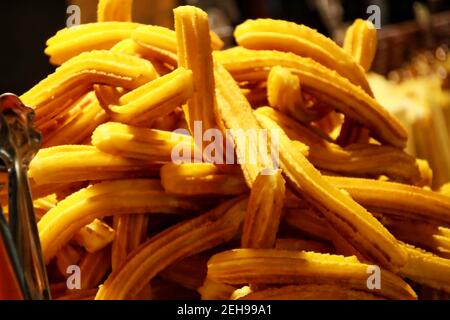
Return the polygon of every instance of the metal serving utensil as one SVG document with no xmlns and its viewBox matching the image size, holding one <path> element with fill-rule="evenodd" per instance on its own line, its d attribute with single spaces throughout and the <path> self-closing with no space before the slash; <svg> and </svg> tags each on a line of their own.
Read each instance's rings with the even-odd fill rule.
<svg viewBox="0 0 450 320">
<path fill-rule="evenodd" d="M 41 146 L 41 134 L 33 128 L 34 111 L 22 103 L 18 97 L 9 93 L 0 95 L 0 171 L 6 172 L 8 177 L 8 200 L 9 224 L 0 212 L 0 234 L 7 252 L 24 299 L 51 299 L 45 265 L 41 251 L 30 187 L 27 174 L 29 164 Z"/>
</svg>

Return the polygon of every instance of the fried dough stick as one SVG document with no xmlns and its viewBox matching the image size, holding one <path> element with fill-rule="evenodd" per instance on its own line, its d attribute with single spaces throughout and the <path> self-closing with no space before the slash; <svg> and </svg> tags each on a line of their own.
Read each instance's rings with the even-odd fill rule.
<svg viewBox="0 0 450 320">
<path fill-rule="evenodd" d="M 172 160 L 172 151 L 177 147 L 184 150 L 186 149 L 191 151 L 192 155 L 194 151 L 194 140 L 189 136 L 161 130 L 136 127 L 119 123 L 109 122 L 97 127 L 92 136 L 92 144 L 97 148 L 103 152 L 119 156 L 146 161 L 161 162 L 168 162 Z"/>
<path fill-rule="evenodd" d="M 114 52 L 97 50 L 83 53 L 71 59 L 58 68 L 54 73 L 50 75 L 21 96 L 22 101 L 26 104 L 35 108 L 36 118 L 36 122 L 47 121 L 63 111 L 77 99 L 89 91 L 93 84 L 104 84 L 116 87 L 123 87 L 127 89 L 134 89 L 156 78 L 157 74 L 149 61 L 128 55 Z M 64 102 L 69 100 L 69 104 Z"/>
<path fill-rule="evenodd" d="M 450 198 L 436 192 L 413 186 L 392 182 L 358 178 L 331 177 L 326 178 L 337 187 L 346 190 L 351 196 L 356 201 L 370 210 L 391 215 L 412 219 L 422 220 L 446 226 L 450 226 Z"/>
<path fill-rule="evenodd" d="M 178 224 L 156 235 L 131 253 L 125 264 L 117 271 L 112 273 L 101 287 L 95 299 L 103 300 L 132 298 L 153 278 L 161 271 L 178 260 L 201 252 L 230 240 L 235 236 L 242 222 L 247 205 L 247 198 L 241 198 L 228 201 L 211 211 L 196 218 Z"/>
<path fill-rule="evenodd" d="M 399 277 L 389 271 L 381 270 L 381 289 L 368 289 L 367 282 L 369 265 L 361 263 L 354 257 L 347 257 L 335 255 L 300 251 L 291 251 L 271 249 L 235 249 L 214 255 L 208 262 L 208 275 L 211 279 L 228 284 L 241 284 L 252 283 L 273 285 L 288 284 L 325 284 L 331 281 L 355 290 L 359 290 L 374 294 L 391 299 L 417 299 L 416 295 L 409 285 Z"/>
<path fill-rule="evenodd" d="M 214 112 L 215 95 L 214 94 L 214 77 L 211 40 L 208 21 L 208 16 L 205 12 L 198 8 L 190 6 L 182 6 L 174 9 L 175 28 L 177 40 L 177 48 L 178 62 L 179 66 L 192 70 L 194 89 L 193 95 L 188 101 L 184 109 L 186 119 L 191 133 L 194 133 L 194 121 L 201 121 L 203 132 L 208 129 L 216 127 Z"/>
<path fill-rule="evenodd" d="M 118 105 L 109 106 L 112 120 L 130 124 L 144 125 L 159 117 L 165 116 L 184 103 L 193 95 L 193 73 L 189 70 L 181 67 L 169 73 L 145 84 L 132 91 L 125 94 L 119 98 Z"/>
<path fill-rule="evenodd" d="M 380 214 L 377 218 L 394 234 L 396 238 L 402 241 L 427 250 L 443 258 L 450 259 L 450 229 L 445 227 L 421 220 L 402 218 L 386 215 L 388 214 Z"/>
<path fill-rule="evenodd" d="M 140 179 L 132 179 L 128 180 L 122 180 L 102 182 L 81 190 L 69 196 L 48 212 L 38 223 L 38 227 L 44 259 L 48 263 L 61 247 L 70 241 L 77 232 L 81 228 L 95 219 L 111 215 L 147 213 L 182 213 L 188 211 L 199 210 L 199 206 L 194 201 L 168 195 L 161 188 L 158 180 Z"/>
<path fill-rule="evenodd" d="M 258 19 L 254 20 L 248 20 L 237 27 L 234 33 L 236 40 L 239 45 L 249 49 L 266 50 L 275 50 L 291 52 L 304 57 L 308 57 L 322 64 L 330 69 L 334 70 L 342 76 L 347 78 L 353 83 L 362 87 L 367 93 L 371 94 L 370 86 L 368 84 L 363 68 L 346 52 L 330 39 L 310 28 L 304 25 L 300 25 L 290 22 L 280 20 L 266 19 Z"/>
<path fill-rule="evenodd" d="M 298 76 L 303 87 L 320 101 L 329 105 L 362 124 L 369 129 L 372 135 L 380 141 L 401 148 L 405 146 L 407 138 L 406 132 L 400 123 L 381 106 L 378 102 L 359 87 L 353 84 L 332 70 L 310 59 L 279 51 L 252 50 L 236 47 L 236 48 L 215 52 L 214 57 L 218 63 L 222 64 L 233 76 L 238 81 L 265 81 L 272 67 L 279 65 L 288 69 L 294 74 Z"/>
<path fill-rule="evenodd" d="M 440 276 L 450 274 L 450 259 L 440 257 L 410 245 L 399 242 L 399 245 L 407 252 L 408 256 L 407 263 L 399 270 L 399 274 L 416 282 L 421 283 L 439 290 L 450 292 L 450 280 L 445 276 Z M 323 218 L 319 217 L 316 212 L 310 209 L 302 209 L 298 210 L 289 210 L 284 217 L 285 222 L 289 225 L 310 234 L 315 237 L 325 240 L 330 240 L 336 243 L 335 235 L 327 225 Z M 413 238 L 421 243 L 419 245 L 426 247 L 419 237 L 415 237 L 412 233 L 415 229 L 411 229 L 408 238 Z M 442 234 L 440 239 L 435 237 L 436 242 L 441 241 L 448 242 L 448 236 L 444 240 Z M 439 248 L 435 247 L 433 251 L 439 253 Z M 427 239 L 427 243 L 433 242 L 433 239 Z M 384 218 L 381 218 L 381 221 L 385 222 Z M 342 245 L 342 243 L 337 244 Z"/>
<path fill-rule="evenodd" d="M 377 49 L 377 33 L 374 25 L 368 20 L 356 19 L 352 25 L 347 30 L 345 36 L 343 50 L 349 54 L 363 67 L 366 72 L 370 70 L 371 65 Z M 340 145 L 345 146 L 351 143 L 362 142 L 368 142 L 368 131 L 360 125 L 350 118 L 346 117 L 342 126 L 340 134 L 337 141 Z"/>
<path fill-rule="evenodd" d="M 91 91 L 82 97 L 71 106 L 51 119 L 45 119 L 40 123 L 36 123 L 43 135 L 43 139 L 42 148 L 51 147 L 59 145 L 65 145 L 80 144 L 90 137 L 95 128 L 105 122 L 108 121 L 109 117 L 101 107 L 96 97 L 94 92 Z"/>
<path fill-rule="evenodd" d="M 40 150 L 30 164 L 29 176 L 39 185 L 85 181 L 115 179 L 135 176 L 146 177 L 157 175 L 160 165 L 156 162 L 148 161 L 146 162 L 105 153 L 92 146 L 72 145 L 65 146 L 63 145 Z M 80 159 L 85 159 L 89 161 L 80 161 Z"/>
<path fill-rule="evenodd" d="M 356 19 L 346 32 L 343 47 L 344 51 L 352 56 L 355 61 L 361 65 L 366 72 L 370 70 L 377 48 L 377 31 L 374 25 L 368 20 Z"/>
<path fill-rule="evenodd" d="M 297 149 L 292 147 L 291 141 L 277 124 L 271 120 L 255 115 L 262 126 L 268 129 L 278 129 L 280 145 L 280 165 L 289 183 L 297 193 L 302 195 L 319 210 L 320 210 L 334 230 L 353 245 L 367 260 L 375 262 L 391 270 L 396 270 L 406 263 L 406 252 L 401 248 L 391 233 L 364 208 L 347 195 L 342 192 L 324 177 L 312 165 Z"/>
<path fill-rule="evenodd" d="M 367 144 L 354 144 L 346 147 L 342 147 L 332 141 L 321 132 L 312 127 L 301 124 L 272 108 L 266 107 L 262 107 L 255 110 L 255 112 L 258 116 L 269 118 L 274 121 L 283 129 L 290 139 L 299 141 L 309 147 L 309 151 L 307 157 L 315 167 L 320 169 L 352 176 L 366 176 L 377 177 L 380 175 L 385 175 L 394 180 L 412 183 L 419 183 L 421 179 L 418 165 L 414 157 L 397 148 L 383 145 Z"/>
<path fill-rule="evenodd" d="M 130 38 L 133 30 L 143 25 L 138 23 L 126 22 L 97 22 L 80 25 L 75 28 L 65 28 L 59 31 L 53 36 L 47 40 L 45 52 L 50 58 L 50 62 L 55 65 L 61 65 L 72 58 L 84 52 L 95 50 L 108 50 L 121 41 L 125 39 Z M 130 0 L 119 1 L 125 2 Z"/>
</svg>

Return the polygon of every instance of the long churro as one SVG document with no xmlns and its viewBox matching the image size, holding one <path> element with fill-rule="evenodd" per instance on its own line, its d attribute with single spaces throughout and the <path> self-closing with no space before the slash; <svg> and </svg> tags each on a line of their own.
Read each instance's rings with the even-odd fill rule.
<svg viewBox="0 0 450 320">
<path fill-rule="evenodd" d="M 298 75 L 302 86 L 306 88 L 320 100 L 337 109 L 368 128 L 377 139 L 397 147 L 404 147 L 407 139 L 406 132 L 399 122 L 394 118 L 373 98 L 361 89 L 330 69 L 310 59 L 283 52 L 262 50 L 251 50 L 238 47 L 231 49 L 214 52 L 214 58 L 230 72 L 237 81 L 262 81 L 266 79 L 272 67 L 278 65 L 290 69 L 292 73 Z"/>
<path fill-rule="evenodd" d="M 367 176 L 376 177 L 380 175 L 385 175 L 394 180 L 404 181 L 412 183 L 418 183 L 421 181 L 419 169 L 415 159 L 400 149 L 384 145 L 366 144 L 355 144 L 344 147 L 339 146 L 322 133 L 318 131 L 313 127 L 303 125 L 297 122 L 272 108 L 267 107 L 257 108 L 255 112 L 259 117 L 272 119 L 284 130 L 290 139 L 299 141 L 308 146 L 309 150 L 307 157 L 317 168 L 348 175 L 359 176 Z"/>
<path fill-rule="evenodd" d="M 82 93 L 88 92 L 89 87 L 96 83 L 132 89 L 136 88 L 157 77 L 156 73 L 150 62 L 139 58 L 119 53 L 113 53 L 109 51 L 98 50 L 98 51 L 85 52 L 69 60 L 61 66 L 52 74 L 21 96 L 22 101 L 26 104 L 36 108 L 37 116 L 37 120 L 39 117 L 39 109 L 61 96 L 79 89 L 86 90 Z"/>
<path fill-rule="evenodd" d="M 361 263 L 354 257 L 348 257 L 310 252 L 302 252 L 268 249 L 235 249 L 214 255 L 208 262 L 208 275 L 211 279 L 229 284 L 257 283 L 262 284 L 323 284 L 329 281 L 346 286 L 351 289 L 363 291 L 393 299 L 415 299 L 416 295 L 409 285 L 399 277 L 389 271 L 381 270 L 381 289 L 369 289 L 367 285 L 367 270 L 369 265 Z"/>
<path fill-rule="evenodd" d="M 291 141 L 274 121 L 256 116 L 258 120 L 266 129 L 278 129 L 280 145 L 280 165 L 290 184 L 297 192 L 305 197 L 319 209 L 337 232 L 347 239 L 351 239 L 358 251 L 362 253 L 368 260 L 373 260 L 390 269 L 399 269 L 406 261 L 406 255 L 404 251 L 398 244 L 393 236 L 366 210 L 349 196 L 345 194 L 324 178 L 298 150 L 292 147 Z"/>
<path fill-rule="evenodd" d="M 450 199 L 444 195 L 417 187 L 391 182 L 358 178 L 330 177 L 326 178 L 337 187 L 346 190 L 354 200 L 375 212 L 387 213 L 413 219 L 423 219 L 429 222 L 435 222 L 442 225 L 450 225 Z"/>
<path fill-rule="evenodd" d="M 252 139 L 248 136 L 251 131 L 258 132 L 261 128 L 253 114 L 250 105 L 229 73 L 220 65 L 216 63 L 215 68 L 217 108 L 218 123 L 222 126 L 223 132 L 227 129 L 231 130 L 231 138 L 233 139 L 237 156 L 240 161 L 243 173 L 249 187 L 253 184 L 258 174 L 265 169 L 273 169 L 274 166 L 268 146 L 268 139 Z M 255 157 L 252 162 L 251 156 Z"/>
<path fill-rule="evenodd" d="M 30 164 L 29 175 L 37 184 L 48 184 L 73 182 L 124 178 L 132 176 L 139 177 L 144 177 L 155 176 L 155 169 L 157 175 L 160 165 L 156 162 L 146 162 L 114 155 L 103 152 L 92 146 L 71 145 L 63 146 L 65 145 L 40 150 L 37 155 Z M 86 163 L 79 161 L 84 158 L 90 161 Z"/>
<path fill-rule="evenodd" d="M 242 46 L 250 49 L 275 50 L 291 52 L 304 57 L 309 57 L 329 68 L 335 70 L 341 75 L 347 78 L 355 84 L 361 86 L 366 92 L 371 93 L 370 88 L 364 74 L 364 70 L 349 55 L 330 39 L 317 32 L 317 31 L 306 26 L 280 20 L 266 19 L 258 19 L 256 20 L 248 20 L 236 28 L 234 33 L 237 43 Z"/>
<path fill-rule="evenodd" d="M 177 260 L 200 252 L 213 247 L 234 237 L 242 222 L 247 204 L 247 199 L 235 199 L 227 202 L 208 213 L 174 226 L 150 239 L 136 250 L 119 271 L 112 273 L 97 294 L 96 299 L 118 299 L 132 297 L 140 291 L 146 283 L 152 279 L 157 273 Z"/>
<path fill-rule="evenodd" d="M 51 64 L 60 65 L 81 53 L 96 50 L 107 50 L 111 48 L 120 41 L 130 37 L 132 32 L 141 25 L 137 23 L 127 22 L 99 22 L 81 25 L 74 28 L 66 28 L 61 30 L 48 40 L 45 52 L 50 58 Z"/>
<path fill-rule="evenodd" d="M 214 105 L 215 101 L 214 94 L 214 77 L 211 40 L 208 22 L 208 17 L 206 13 L 198 8 L 190 6 L 184 6 L 174 9 L 175 28 L 178 48 L 177 47 L 178 62 L 179 66 L 192 70 L 194 86 L 194 92 L 192 97 L 188 101 L 184 110 L 187 122 L 192 134 L 194 131 L 194 125 L 195 121 L 201 121 L 203 130 L 215 127 Z"/>
<path fill-rule="evenodd" d="M 103 182 L 81 190 L 71 195 L 62 201 L 39 221 L 38 226 L 44 258 L 48 262 L 64 244 L 68 242 L 78 231 L 82 227 L 97 218 L 101 218 L 108 215 L 142 213 L 176 213 L 195 210 L 199 208 L 193 201 L 165 194 L 157 180 L 133 179 L 135 180 L 120 180 Z"/>
</svg>

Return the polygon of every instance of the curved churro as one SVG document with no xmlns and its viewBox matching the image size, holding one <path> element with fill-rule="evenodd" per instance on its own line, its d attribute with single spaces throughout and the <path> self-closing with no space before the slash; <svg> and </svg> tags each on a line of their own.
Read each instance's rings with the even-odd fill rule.
<svg viewBox="0 0 450 320">
<path fill-rule="evenodd" d="M 450 292 L 450 259 L 445 259 L 408 245 L 404 245 L 405 250 L 407 251 L 409 256 L 407 264 L 400 270 L 400 275 L 408 278 L 414 281 L 445 292 Z"/>
<path fill-rule="evenodd" d="M 450 229 L 445 227 L 441 226 L 421 220 L 400 218 L 386 214 L 378 214 L 377 217 L 396 237 L 398 239 L 405 242 L 419 247 L 431 252 L 444 258 L 450 259 Z"/>
<path fill-rule="evenodd" d="M 172 160 L 172 153 L 175 147 L 184 150 L 190 150 L 193 155 L 195 145 L 193 139 L 189 136 L 161 130 L 141 128 L 114 122 L 109 122 L 97 127 L 92 136 L 92 144 L 101 151 L 114 155 L 128 158 L 154 162 L 168 162 Z"/>
<path fill-rule="evenodd" d="M 32 106 L 38 109 L 50 103 L 54 100 L 63 95 L 74 90 L 82 90 L 80 94 L 87 92 L 92 85 L 97 83 L 130 89 L 136 88 L 157 77 L 156 73 L 150 62 L 139 58 L 119 53 L 99 50 L 83 53 L 69 60 L 61 66 L 52 74 L 21 96 L 22 101 L 27 105 Z M 38 119 L 39 114 L 38 110 L 36 110 Z"/>
<path fill-rule="evenodd" d="M 98 22 L 85 24 L 72 28 L 66 28 L 59 31 L 52 37 L 48 39 L 45 52 L 50 58 L 50 62 L 56 65 L 60 65 L 74 57 L 84 52 L 95 50 L 109 50 L 120 41 L 130 37 L 133 31 L 137 28 L 143 25 L 137 23 L 127 22 Z"/>
<path fill-rule="evenodd" d="M 201 252 L 233 238 L 241 225 L 247 204 L 247 199 L 240 198 L 228 201 L 215 209 L 198 217 L 179 224 L 172 227 L 150 239 L 132 253 L 120 270 L 112 273 L 101 287 L 95 299 L 121 299 L 134 296 L 159 272 L 177 260 Z"/>
<path fill-rule="evenodd" d="M 368 20 L 357 19 L 346 31 L 343 49 L 350 55 L 363 67 L 366 72 L 370 69 L 377 47 L 377 34 L 374 25 Z M 341 131 L 337 141 L 340 145 L 345 146 L 351 143 L 362 142 L 368 142 L 368 130 L 363 128 L 350 118 L 346 117 L 341 129 Z"/>
<path fill-rule="evenodd" d="M 202 300 L 229 300 L 236 289 L 236 287 L 219 282 L 213 280 L 207 277 L 206 278 L 202 286 L 197 289 L 200 294 Z"/>
<path fill-rule="evenodd" d="M 109 117 L 102 108 L 95 96 L 94 92 L 90 92 L 78 100 L 73 106 L 72 106 L 51 120 L 45 120 L 42 125 L 39 126 L 43 135 L 42 147 L 46 148 L 59 145 L 82 144 L 92 133 L 96 127 L 107 121 Z"/>
<path fill-rule="evenodd" d="M 192 201 L 178 197 L 167 195 L 161 188 L 158 180 L 134 179 L 102 182 L 74 193 L 62 201 L 39 221 L 38 226 L 44 260 L 48 263 L 58 250 L 76 234 L 80 228 L 97 218 L 101 218 L 109 215 L 143 213 L 172 213 L 198 210 L 199 206 Z"/>
<path fill-rule="evenodd" d="M 346 147 L 341 147 L 333 142 L 325 135 L 313 127 L 300 124 L 292 119 L 272 108 L 266 107 L 256 109 L 254 113 L 263 118 L 269 118 L 277 123 L 285 132 L 290 139 L 299 141 L 308 146 L 309 150 L 307 157 L 317 168 L 334 172 L 338 172 L 348 175 L 376 177 L 380 175 L 385 175 L 395 180 L 403 181 L 413 183 L 417 183 L 421 180 L 418 166 L 414 157 L 409 155 L 400 149 L 388 146 L 371 144 L 353 144 Z"/>
<path fill-rule="evenodd" d="M 450 198 L 435 192 L 412 186 L 391 182 L 358 178 L 332 177 L 326 177 L 332 184 L 338 188 L 346 190 L 354 200 L 371 210 L 375 212 L 379 212 L 401 217 L 413 219 L 422 219 L 428 222 L 434 222 L 439 225 L 450 226 Z"/>
<path fill-rule="evenodd" d="M 376 262 L 389 269 L 396 270 L 406 262 L 406 254 L 386 228 L 380 223 L 364 208 L 347 195 L 342 192 L 324 177 L 312 165 L 296 148 L 292 147 L 292 142 L 275 122 L 269 119 L 256 116 L 261 125 L 267 129 L 277 129 L 280 143 L 280 165 L 287 179 L 296 192 L 302 195 L 321 211 L 334 230 L 354 245 L 357 250 L 370 260 Z"/>
<path fill-rule="evenodd" d="M 330 39 L 319 33 L 317 31 L 306 26 L 280 20 L 266 19 L 259 19 L 255 20 L 249 20 L 236 27 L 234 34 L 237 42 L 241 46 L 251 49 L 276 50 L 292 52 L 300 56 L 309 57 L 329 68 L 334 70 L 344 77 L 348 78 L 354 84 L 362 87 L 365 91 L 371 95 L 371 91 L 363 70 L 360 65 L 355 62 L 355 60 Z"/>
<path fill-rule="evenodd" d="M 266 284 L 325 284 L 331 281 L 355 290 L 360 290 L 392 299 L 417 299 L 416 295 L 409 285 L 396 275 L 388 271 L 381 270 L 381 289 L 369 289 L 367 283 L 368 275 L 367 271 L 370 265 L 361 263 L 354 257 L 349 257 L 311 252 L 268 249 L 235 249 L 214 255 L 208 262 L 208 275 L 211 279 L 229 284 L 243 284 L 247 283 Z"/>
<path fill-rule="evenodd" d="M 333 71 L 310 59 L 297 56 L 293 54 L 276 51 L 251 50 L 238 47 L 231 49 L 214 52 L 214 58 L 230 72 L 237 81 L 262 81 L 266 79 L 272 67 L 278 65 L 288 68 L 294 74 L 299 76 L 302 86 L 306 88 L 321 101 L 337 109 L 368 128 L 377 139 L 397 147 L 404 147 L 407 139 L 406 131 L 397 120 L 384 109 L 378 102 L 359 87 L 353 84 Z"/>
<path fill-rule="evenodd" d="M 141 47 L 145 49 L 148 55 L 153 58 L 160 60 L 172 66 L 178 66 L 177 49 L 177 40 L 175 31 L 169 29 L 164 27 L 156 26 L 142 26 L 133 31 L 131 35 L 132 39 Z"/>
<path fill-rule="evenodd" d="M 105 153 L 92 146 L 70 145 L 65 146 L 63 145 L 40 150 L 30 164 L 29 175 L 37 184 L 46 184 L 65 183 L 79 181 L 87 181 L 122 178 L 133 176 L 143 177 L 154 176 L 160 166 L 156 163 L 150 161 L 146 162 Z M 80 161 L 80 159 L 90 159 L 86 162 Z"/>
<path fill-rule="evenodd" d="M 172 72 L 147 83 L 134 90 L 122 95 L 119 99 L 119 105 L 115 106 L 110 106 L 111 116 L 112 120 L 132 124 L 143 124 L 148 123 L 156 118 L 167 115 L 181 105 L 194 94 L 193 81 L 193 74 L 190 70 L 180 67 Z"/>
</svg>

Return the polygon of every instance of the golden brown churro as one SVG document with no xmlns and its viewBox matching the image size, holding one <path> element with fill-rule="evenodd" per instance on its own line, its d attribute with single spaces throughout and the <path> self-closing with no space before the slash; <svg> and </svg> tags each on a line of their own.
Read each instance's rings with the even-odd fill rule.
<svg viewBox="0 0 450 320">
<path fill-rule="evenodd" d="M 371 260 L 375 260 L 385 267 L 395 270 L 402 266 L 406 261 L 406 255 L 404 251 L 397 243 L 394 237 L 367 211 L 350 197 L 342 192 L 321 175 L 301 153 L 291 145 L 291 141 L 279 127 L 276 123 L 269 119 L 264 119 L 257 116 L 258 121 L 267 129 L 279 129 L 280 153 L 280 165 L 292 187 L 306 198 L 321 211 L 333 228 L 345 238 L 352 239 L 359 252 Z"/>
<path fill-rule="evenodd" d="M 306 26 L 280 20 L 264 19 L 258 19 L 256 20 L 248 20 L 236 28 L 235 33 L 236 40 L 239 45 L 250 49 L 267 50 L 277 50 L 281 51 L 292 52 L 300 56 L 309 57 L 329 68 L 335 70 L 341 75 L 347 78 L 355 84 L 361 86 L 366 92 L 371 93 L 370 88 L 364 75 L 364 70 L 343 50 L 330 39 L 326 37 L 314 30 Z"/>
<path fill-rule="evenodd" d="M 401 299 L 415 299 L 416 295 L 409 285 L 399 277 L 388 271 L 381 270 L 382 285 L 380 289 L 369 290 L 367 284 L 367 271 L 368 265 L 361 263 L 354 257 L 348 257 L 310 252 L 300 252 L 269 249 L 236 249 L 230 251 L 226 251 L 213 256 L 208 263 L 208 276 L 214 280 L 230 284 L 254 283 L 267 284 L 291 284 L 295 283 L 316 284 L 321 284 L 331 281 L 338 283 L 352 289 L 368 292 L 388 298 Z"/>
<path fill-rule="evenodd" d="M 200 9 L 190 6 L 182 6 L 174 10 L 175 27 L 178 49 L 177 48 L 179 66 L 192 70 L 194 85 L 194 92 L 192 98 L 188 101 L 184 111 L 191 133 L 194 133 L 194 121 L 201 121 L 203 130 L 215 127 L 214 104 L 214 78 L 211 41 L 208 22 L 208 17 L 206 13 Z"/>
<path fill-rule="evenodd" d="M 135 251 L 119 271 L 112 273 L 97 294 L 96 299 L 118 299 L 132 297 L 140 291 L 146 283 L 152 279 L 157 273 L 177 260 L 201 252 L 224 242 L 234 237 L 243 219 L 248 199 L 235 199 L 227 202 L 208 213 L 174 226 L 150 239 Z M 130 270 L 134 277 L 129 278 Z"/>
<path fill-rule="evenodd" d="M 391 116 L 377 101 L 360 88 L 326 67 L 310 59 L 283 52 L 263 50 L 251 50 L 238 47 L 231 49 L 215 52 L 214 56 L 234 77 L 238 81 L 260 81 L 266 79 L 272 67 L 278 65 L 288 68 L 299 77 L 302 86 L 306 88 L 320 100 L 337 109 L 368 128 L 376 138 L 388 144 L 399 147 L 404 147 L 407 139 L 405 130 L 396 119 Z"/>
<path fill-rule="evenodd" d="M 165 194 L 157 180 L 137 179 L 133 180 L 121 180 L 99 183 L 75 193 L 58 203 L 56 207 L 48 212 L 38 223 L 39 233 L 44 257 L 47 262 L 55 255 L 57 251 L 73 237 L 79 229 L 96 218 L 100 218 L 105 216 L 119 214 L 146 213 L 156 212 L 161 213 L 179 213 L 198 209 L 198 205 L 191 201 Z"/>
</svg>

